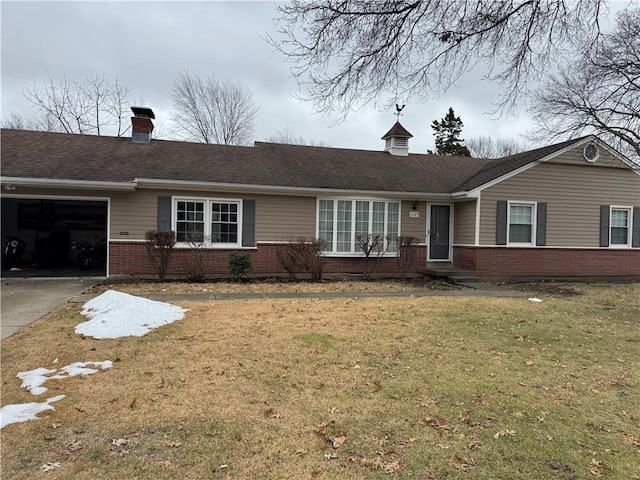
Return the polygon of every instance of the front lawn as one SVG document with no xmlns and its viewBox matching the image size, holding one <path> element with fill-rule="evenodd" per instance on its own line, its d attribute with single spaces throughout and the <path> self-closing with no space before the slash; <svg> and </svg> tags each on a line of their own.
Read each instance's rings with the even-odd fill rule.
<svg viewBox="0 0 640 480">
<path fill-rule="evenodd" d="M 44 401 L 51 396 L 67 395 L 36 421 L 9 425 L 2 429 L 2 477 L 14 479 L 218 479 L 339 479 L 404 478 L 435 479 L 640 479 L 640 285 L 573 285 L 555 290 L 548 286 L 531 294 L 544 300 L 538 303 L 522 298 L 444 297 L 371 298 L 179 302 L 187 311 L 186 318 L 142 336 L 99 341 L 74 334 L 74 326 L 85 319 L 80 314 L 81 305 L 66 305 L 2 343 L 2 405 Z M 37 397 L 21 390 L 17 372 L 81 361 L 113 361 L 113 367 L 89 376 L 47 381 L 48 392 Z"/>
</svg>

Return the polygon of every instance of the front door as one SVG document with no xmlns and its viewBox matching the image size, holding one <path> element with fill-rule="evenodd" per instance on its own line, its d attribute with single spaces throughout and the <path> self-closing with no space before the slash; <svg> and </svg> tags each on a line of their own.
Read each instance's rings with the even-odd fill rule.
<svg viewBox="0 0 640 480">
<path fill-rule="evenodd" d="M 430 205 L 430 212 L 429 231 L 428 235 L 429 241 L 429 255 L 428 260 L 450 260 L 450 221 L 451 205 Z"/>
</svg>

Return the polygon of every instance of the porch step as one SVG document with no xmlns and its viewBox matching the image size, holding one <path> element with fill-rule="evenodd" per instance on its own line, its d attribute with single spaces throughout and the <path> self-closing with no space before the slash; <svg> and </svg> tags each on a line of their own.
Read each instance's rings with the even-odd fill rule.
<svg viewBox="0 0 640 480">
<path fill-rule="evenodd" d="M 424 268 L 418 271 L 420 274 L 435 278 L 444 279 L 452 283 L 475 282 L 479 282 L 480 280 L 474 271 L 461 269 L 455 267 L 450 263 L 430 263 Z"/>
</svg>

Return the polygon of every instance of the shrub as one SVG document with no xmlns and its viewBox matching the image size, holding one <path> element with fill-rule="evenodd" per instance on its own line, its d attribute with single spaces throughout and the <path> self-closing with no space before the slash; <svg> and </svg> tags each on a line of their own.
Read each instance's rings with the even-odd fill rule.
<svg viewBox="0 0 640 480">
<path fill-rule="evenodd" d="M 238 281 L 246 275 L 247 271 L 252 268 L 252 263 L 251 256 L 246 252 L 231 252 L 229 255 L 228 264 L 229 272 L 232 277 L 237 281 Z"/>
<path fill-rule="evenodd" d="M 406 280 L 406 275 L 410 267 L 415 264 L 415 260 L 417 256 L 418 246 L 420 240 L 418 238 L 409 236 L 400 236 L 398 239 L 398 250 L 397 263 L 401 273 L 402 280 Z"/>
<path fill-rule="evenodd" d="M 356 235 L 356 245 L 364 254 L 364 270 L 363 274 L 365 279 L 368 279 L 380 260 L 386 253 L 390 246 L 390 241 L 385 242 L 385 238 L 381 235 L 361 234 L 363 235 Z M 374 258 L 371 254 L 375 254 Z M 372 258 L 374 262 L 370 262 Z"/>
<path fill-rule="evenodd" d="M 160 282 L 165 279 L 169 264 L 169 260 L 174 246 L 176 242 L 176 236 L 174 231 L 160 231 L 150 230 L 145 233 L 146 246 L 146 250 L 151 262 L 155 266 Z"/>
<path fill-rule="evenodd" d="M 312 281 L 322 281 L 324 265 L 326 264 L 326 258 L 324 255 L 325 241 L 318 239 L 311 239 L 299 237 L 286 244 L 279 246 L 276 252 L 279 263 L 289 274 L 292 279 L 297 280 L 296 273 L 305 272 L 309 274 Z"/>
<path fill-rule="evenodd" d="M 205 279 L 205 257 L 206 259 L 205 242 L 206 239 L 201 232 L 189 232 L 186 236 L 186 241 L 189 247 L 187 258 L 189 273 L 189 280 L 196 282 L 203 282 Z"/>
</svg>

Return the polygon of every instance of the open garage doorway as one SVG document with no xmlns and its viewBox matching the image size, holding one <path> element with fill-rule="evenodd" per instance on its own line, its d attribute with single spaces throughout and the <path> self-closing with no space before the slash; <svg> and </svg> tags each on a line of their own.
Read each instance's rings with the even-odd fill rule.
<svg viewBox="0 0 640 480">
<path fill-rule="evenodd" d="M 1 200 L 2 228 L 2 277 L 21 276 L 106 276 L 107 232 L 108 202 L 104 200 L 10 197 Z"/>
</svg>

